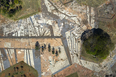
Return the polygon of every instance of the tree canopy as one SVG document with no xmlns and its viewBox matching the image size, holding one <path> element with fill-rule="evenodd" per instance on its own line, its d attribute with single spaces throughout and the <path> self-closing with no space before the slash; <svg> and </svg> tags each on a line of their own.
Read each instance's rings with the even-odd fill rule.
<svg viewBox="0 0 116 77">
<path fill-rule="evenodd" d="M 91 54 L 102 59 L 104 59 L 109 55 L 109 51 L 113 50 L 114 48 L 114 44 L 112 43 L 109 35 L 101 29 L 97 28 L 99 29 L 94 29 L 88 30 L 84 32 L 83 33 L 81 37 L 81 39 L 83 42 L 83 46 L 88 54 Z"/>
<path fill-rule="evenodd" d="M 0 13 L 5 14 L 6 14 L 10 17 L 11 17 L 18 11 L 22 9 L 22 1 L 20 0 L 0 0 Z"/>
</svg>

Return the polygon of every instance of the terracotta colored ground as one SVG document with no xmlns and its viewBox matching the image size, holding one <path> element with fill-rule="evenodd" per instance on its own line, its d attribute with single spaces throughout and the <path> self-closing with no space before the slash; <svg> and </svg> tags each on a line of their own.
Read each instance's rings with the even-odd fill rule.
<svg viewBox="0 0 116 77">
<path fill-rule="evenodd" d="M 72 65 L 68 67 L 62 71 L 61 71 L 53 76 L 56 77 L 64 77 L 74 73 L 77 72 L 78 76 L 81 77 L 96 77 L 94 74 L 94 72 L 90 70 L 79 65 L 75 63 L 75 64 Z"/>
</svg>

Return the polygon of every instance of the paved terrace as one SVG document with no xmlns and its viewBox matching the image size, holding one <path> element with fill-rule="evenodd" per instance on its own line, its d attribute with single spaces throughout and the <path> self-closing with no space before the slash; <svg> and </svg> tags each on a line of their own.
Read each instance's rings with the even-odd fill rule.
<svg viewBox="0 0 116 77">
<path fill-rule="evenodd" d="M 33 67 L 38 71 L 39 77 L 40 77 L 45 74 L 45 76 L 46 76 L 48 72 L 47 71 L 48 68 L 51 72 L 49 72 L 49 76 L 51 76 L 51 74 L 56 72 L 61 69 L 62 69 L 66 66 L 70 65 L 69 63 L 69 59 L 66 55 L 67 51 L 66 53 L 63 45 L 62 40 L 61 38 L 2 38 L 4 37 L 0 38 L 0 57 L 1 55 L 0 61 L 1 59 L 0 66 L 0 71 L 2 71 L 11 66 L 21 61 L 23 61 Z M 48 49 L 47 49 L 43 52 L 47 54 L 43 54 L 41 50 L 40 48 L 40 50 L 41 52 L 35 50 L 35 45 L 36 41 L 38 41 L 41 47 L 42 46 L 45 44 L 46 44 L 46 49 L 48 46 L 49 43 L 51 46 L 51 48 L 55 47 L 55 52 L 60 47 L 62 52 L 61 53 L 57 58 L 56 56 L 57 61 L 59 58 L 59 61 L 60 62 L 55 63 L 53 59 L 51 58 L 54 58 L 55 54 L 54 55 L 50 52 L 48 52 Z M 49 63 L 50 60 L 53 63 Z M 62 61 L 60 61 L 60 60 L 64 60 Z M 51 57 L 50 59 L 48 58 Z M 5 60 L 4 58 L 5 56 Z M 42 67 L 41 65 L 42 63 Z M 55 68 L 54 66 L 55 64 Z M 58 67 L 60 68 L 57 68 Z M 53 70 L 54 69 L 56 70 Z"/>
<path fill-rule="evenodd" d="M 56 46 L 60 46 L 58 45 L 63 43 L 62 42 L 60 38 L 38 38 L 40 39 L 36 38 L 11 38 L 13 39 L 5 38 L 0 38 L 0 48 L 28 48 L 35 49 L 35 44 L 37 41 L 41 44 L 47 44 L 51 43 L 50 44 L 52 43 Z"/>
</svg>

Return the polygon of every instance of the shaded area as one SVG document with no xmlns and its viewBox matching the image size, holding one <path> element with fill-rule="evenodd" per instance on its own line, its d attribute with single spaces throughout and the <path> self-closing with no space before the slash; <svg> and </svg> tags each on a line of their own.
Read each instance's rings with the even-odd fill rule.
<svg viewBox="0 0 116 77">
<path fill-rule="evenodd" d="M 104 20 L 104 22 L 103 21 L 97 21 L 98 22 L 99 28 L 103 29 L 106 32 L 110 35 L 110 37 L 113 43 L 116 44 L 116 40 L 115 39 L 116 39 L 116 17 L 115 20 L 113 21 L 112 20 L 108 22 L 108 21 L 106 21 Z M 112 21 L 112 22 L 111 22 Z"/>
<path fill-rule="evenodd" d="M 51 36 L 54 36 L 54 33 L 52 25 L 49 25 L 48 29 L 49 27 L 51 34 L 50 32 Z"/>
<path fill-rule="evenodd" d="M 0 49 L 2 56 L 3 60 L 7 60 L 7 56 L 3 48 L 0 48 Z"/>
<path fill-rule="evenodd" d="M 37 77 L 41 77 L 41 58 L 37 56 L 36 57 L 36 52 L 38 52 L 33 49 L 33 52 L 34 64 L 35 69 L 38 71 L 39 76 Z M 40 55 L 39 54 L 39 56 L 40 56 Z"/>
<path fill-rule="evenodd" d="M 4 67 L 4 69 L 8 68 L 9 66 L 10 68 L 10 63 L 7 56 L 5 49 L 1 48 L 0 50 L 2 55 L 1 59 L 2 57 L 2 60 L 0 60 L 0 63 L 3 59 L 3 64 L 4 66 L 2 66 L 0 70 L 1 70 L 0 73 L 2 71 L 2 67 Z"/>
<path fill-rule="evenodd" d="M 3 28 L 0 28 L 0 36 L 3 36 Z"/>
<path fill-rule="evenodd" d="M 83 45 L 82 45 L 85 50 L 87 54 L 91 54 L 95 59 L 97 57 L 101 59 L 105 59 L 109 54 L 110 52 L 109 51 L 114 49 L 114 44 L 112 43 L 109 35 L 101 29 L 99 28 L 97 29 L 93 28 L 95 29 L 88 30 L 82 33 L 81 40 L 83 41 Z"/>
</svg>

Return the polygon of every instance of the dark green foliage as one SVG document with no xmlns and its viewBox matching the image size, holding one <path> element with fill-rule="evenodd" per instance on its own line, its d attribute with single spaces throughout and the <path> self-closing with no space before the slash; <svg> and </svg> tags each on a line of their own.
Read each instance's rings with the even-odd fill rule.
<svg viewBox="0 0 116 77">
<path fill-rule="evenodd" d="M 87 5 L 93 7 L 97 7 L 102 4 L 106 1 L 108 0 L 77 0 L 78 3 L 81 4 Z"/>
<path fill-rule="evenodd" d="M 100 29 L 92 29 L 87 31 L 86 31 L 82 34 L 81 39 L 83 42 L 83 46 L 88 54 L 91 54 L 102 59 L 104 59 L 109 55 L 109 51 L 110 51 L 114 49 L 114 45 L 111 41 L 110 36 L 102 30 Z"/>
<path fill-rule="evenodd" d="M 10 17 L 12 17 L 15 13 L 16 15 L 16 12 L 22 9 L 22 1 L 20 0 L 0 0 L 0 13 L 8 15 Z"/>
</svg>

